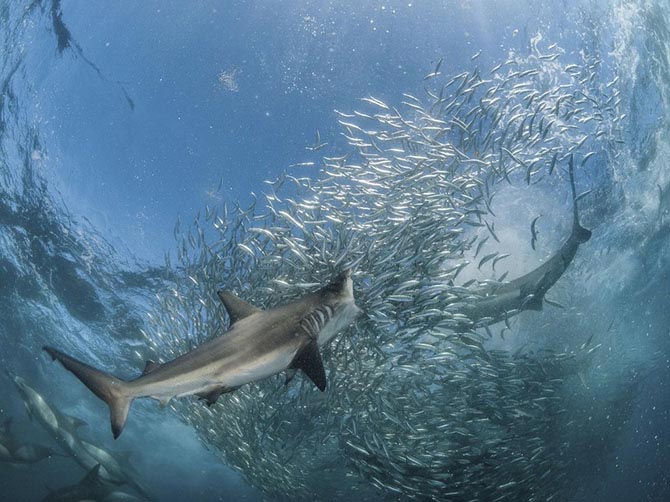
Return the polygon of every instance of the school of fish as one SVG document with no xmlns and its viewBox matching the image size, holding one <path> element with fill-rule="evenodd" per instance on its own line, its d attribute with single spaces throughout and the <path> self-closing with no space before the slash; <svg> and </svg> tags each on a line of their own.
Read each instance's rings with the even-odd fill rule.
<svg viewBox="0 0 670 502">
<path fill-rule="evenodd" d="M 509 279 L 505 266 L 512 258 L 497 248 L 495 195 L 505 186 L 552 185 L 557 198 L 569 194 L 568 162 L 574 162 L 577 185 L 595 158 L 616 155 L 622 116 L 616 78 L 603 85 L 601 63 L 585 54 L 579 64 L 561 62 L 567 57 L 559 46 L 533 47 L 529 56 L 514 55 L 490 70 L 473 69 L 450 77 L 442 60 L 425 76 L 426 96 L 405 95 L 399 107 L 371 96 L 361 99 L 362 111 L 337 112 L 349 153 L 324 158 L 318 177 L 284 175 L 267 185 L 268 192 L 245 207 L 227 204 L 206 208 L 189 227 L 174 227 L 179 244 L 176 264 L 166 255 L 167 268 L 174 271 L 174 286 L 157 294 L 143 334 L 160 361 L 169 360 L 218 335 L 225 327 L 224 313 L 214 292 L 223 287 L 255 304 L 270 307 L 310 291 L 345 267 L 352 267 L 357 303 L 365 313 L 355 324 L 322 348 L 329 389 L 323 394 L 300 374 L 287 385 L 281 377 L 253 383 L 221 397 L 211 408 L 190 400 L 171 404 L 201 437 L 252 484 L 276 499 L 439 500 L 562 500 L 568 488 L 569 457 L 561 454 L 567 440 L 555 432 L 561 426 L 584 426 L 576 418 L 570 423 L 564 393 L 592 359 L 598 345 L 581 340 L 566 352 L 513 350 L 488 347 L 489 341 L 515 336 L 508 320 L 467 318 L 468 308 Z M 538 239 L 537 219 L 523 224 L 534 249 Z M 482 279 L 463 281 L 459 275 L 476 266 Z M 316 147 L 307 148 L 311 153 L 325 146 L 317 131 Z M 583 193 L 574 199 L 584 205 L 592 198 Z"/>
</svg>

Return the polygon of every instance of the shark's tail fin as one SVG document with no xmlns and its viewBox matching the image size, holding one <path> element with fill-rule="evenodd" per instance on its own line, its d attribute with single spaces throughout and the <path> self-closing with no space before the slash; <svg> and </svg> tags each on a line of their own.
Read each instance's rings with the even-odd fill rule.
<svg viewBox="0 0 670 502">
<path fill-rule="evenodd" d="M 574 177 L 574 163 L 573 154 L 571 154 L 569 161 L 569 177 L 571 186 L 573 205 L 573 233 L 581 243 L 588 241 L 592 234 L 591 230 L 582 227 L 579 221 L 579 217 L 577 205 L 577 198 Z"/>
<path fill-rule="evenodd" d="M 124 427 L 131 404 L 134 398 L 129 391 L 128 383 L 102 371 L 96 369 L 65 354 L 53 348 L 44 346 L 44 350 L 55 360 L 58 360 L 64 367 L 70 371 L 98 397 L 107 403 L 110 409 L 112 431 L 115 439 L 119 437 Z"/>
</svg>

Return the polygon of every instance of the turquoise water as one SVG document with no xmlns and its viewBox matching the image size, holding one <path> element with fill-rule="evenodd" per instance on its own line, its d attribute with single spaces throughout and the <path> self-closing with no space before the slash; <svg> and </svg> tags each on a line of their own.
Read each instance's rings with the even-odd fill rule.
<svg viewBox="0 0 670 502">
<path fill-rule="evenodd" d="M 668 447 L 670 169 L 668 165 L 668 105 L 670 13 L 663 2 L 499 2 L 322 3 L 318 2 L 81 3 L 54 1 L 0 2 L 0 284 L 2 384 L 0 418 L 12 420 L 0 433 L 0 493 L 3 500 L 59 500 L 152 498 L 162 500 L 388 500 L 667 500 Z M 149 399 L 135 402 L 122 437 L 112 440 L 107 407 L 40 349 L 46 343 L 126 379 L 139 375 L 147 359 L 169 360 L 225 330 L 226 318 L 214 292 L 224 287 L 266 309 L 298 297 L 352 264 L 356 302 L 367 314 L 322 349 L 329 387 L 321 394 L 300 374 L 286 387 L 282 375 L 238 389 L 210 407 L 187 397 L 164 407 Z M 493 289 L 546 263 L 570 236 L 573 218 L 568 169 L 572 155 L 581 223 L 593 232 L 546 295 L 542 312 L 528 309 L 463 328 L 463 320 L 480 287 Z M 16 377 L 41 394 L 59 419 L 55 433 L 27 411 Z M 95 460 L 84 460 L 92 449 L 94 445 L 110 453 L 132 482 L 110 485 L 99 480 Z M 32 448 L 35 458 L 20 457 L 19 448 L 37 444 L 49 448 L 44 459 Z M 57 490 L 80 482 L 89 479 L 59 499 Z M 87 422 L 76 428 L 63 413 Z"/>
</svg>

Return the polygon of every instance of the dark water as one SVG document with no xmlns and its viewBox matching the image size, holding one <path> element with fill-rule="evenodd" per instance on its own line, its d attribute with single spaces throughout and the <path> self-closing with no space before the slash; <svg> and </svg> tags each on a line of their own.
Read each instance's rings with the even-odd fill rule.
<svg viewBox="0 0 670 502">
<path fill-rule="evenodd" d="M 157 500 L 366 499 L 657 501 L 670 499 L 668 386 L 670 372 L 670 145 L 667 138 L 670 71 L 670 12 L 663 2 L 503 3 L 472 2 L 452 6 L 366 3 L 356 9 L 338 2 L 229 3 L 78 3 L 54 1 L 0 2 L 0 361 L 0 419 L 13 421 L 0 435 L 0 500 L 37 500 L 80 481 L 88 472 L 62 443 L 65 432 L 50 434 L 35 416 L 31 420 L 14 380 L 18 376 L 43 396 L 52 409 L 88 422 L 72 432 L 76 438 L 109 451 Z M 330 387 L 323 396 L 301 381 L 284 388 L 280 376 L 235 392 L 208 410 L 202 403 L 184 399 L 164 409 L 149 399 L 136 402 L 121 439 L 112 440 L 106 407 L 40 350 L 47 343 L 128 379 L 138 375 L 147 358 L 169 359 L 220 331 L 223 318 L 213 292 L 225 286 L 266 307 L 299 295 L 292 283 L 316 283 L 345 263 L 356 263 L 355 292 L 368 317 L 323 351 Z M 522 275 L 552 255 L 571 230 L 571 204 L 565 171 L 569 152 L 575 154 L 579 192 L 592 190 L 579 201 L 582 223 L 594 232 L 546 298 L 558 303 L 473 332 L 482 347 L 453 349 L 462 359 L 439 360 L 438 354 L 454 347 L 436 337 L 432 320 L 452 311 L 448 302 L 425 303 L 425 287 Z M 492 207 L 474 203 L 496 230 L 449 221 L 449 211 L 472 207 L 466 200 L 480 188 L 450 192 L 435 181 L 464 174 L 485 178 Z M 439 119 L 463 121 L 434 142 L 459 148 L 459 172 L 429 159 L 419 136 L 422 110 Z M 430 103 L 460 95 L 454 87 L 440 88 L 463 73 L 480 87 L 457 108 L 437 113 Z M 108 486 L 94 480 L 96 500 L 132 500 L 143 495 L 130 485 Z M 50 447 L 55 454 L 35 462 L 18 462 L 18 447 L 36 444 Z M 473 171 L 488 154 L 510 169 L 509 184 L 491 166 Z M 476 104 L 493 97 L 500 123 L 477 113 Z M 378 138 L 386 126 L 409 135 L 391 145 Z M 391 164 L 408 170 L 390 185 L 383 170 Z M 504 254 L 495 271 L 479 260 L 493 252 Z M 396 111 L 407 120 L 392 127 L 378 117 Z M 530 222 L 538 216 L 538 248 L 530 248 Z M 536 109 L 538 122 L 513 117 L 520 111 Z M 457 198 L 453 208 L 430 196 L 434 193 Z M 456 280 L 445 269 L 469 261 Z M 497 138 L 509 123 L 507 139 L 483 141 L 487 131 Z M 82 487 L 61 500 L 83 500 Z M 488 235 L 482 254 L 474 259 L 475 247 Z M 554 150 L 561 159 L 548 175 Z M 537 174 L 525 169 L 537 155 Z M 533 126 L 542 137 L 532 144 Z"/>
</svg>

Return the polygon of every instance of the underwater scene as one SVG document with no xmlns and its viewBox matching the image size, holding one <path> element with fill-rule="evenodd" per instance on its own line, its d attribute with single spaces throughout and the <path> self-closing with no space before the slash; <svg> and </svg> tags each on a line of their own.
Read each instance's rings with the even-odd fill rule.
<svg viewBox="0 0 670 502">
<path fill-rule="evenodd" d="M 201 1 L 0 0 L 0 435 L 0 501 L 514 501 L 670 501 L 670 3 L 663 0 L 605 0 Z"/>
</svg>

